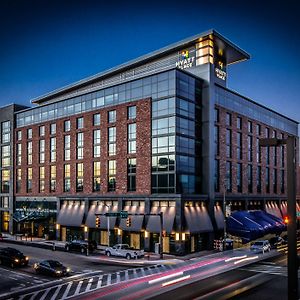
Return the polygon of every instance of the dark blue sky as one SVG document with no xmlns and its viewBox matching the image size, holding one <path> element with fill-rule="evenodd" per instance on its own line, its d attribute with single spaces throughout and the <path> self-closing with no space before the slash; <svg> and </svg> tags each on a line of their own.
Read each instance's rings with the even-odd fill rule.
<svg viewBox="0 0 300 300">
<path fill-rule="evenodd" d="M 63 86 L 190 36 L 214 28 L 234 43 L 249 53 L 252 57 L 249 61 L 230 66 L 228 72 L 228 87 L 292 118 L 300 121 L 299 81 L 300 67 L 299 53 L 300 45 L 300 28 L 298 23 L 299 9 L 296 1 L 237 1 L 142 1 L 138 2 L 128 1 L 42 1 L 24 1 L 2 0 L 0 6 L 0 106 L 14 102 L 27 105 L 31 99 Z"/>
</svg>

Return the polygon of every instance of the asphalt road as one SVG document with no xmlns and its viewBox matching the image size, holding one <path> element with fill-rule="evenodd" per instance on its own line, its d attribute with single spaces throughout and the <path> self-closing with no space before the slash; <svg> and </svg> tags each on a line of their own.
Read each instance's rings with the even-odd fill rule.
<svg viewBox="0 0 300 300">
<path fill-rule="evenodd" d="M 129 266 L 117 264 L 109 264 L 106 259 L 105 263 L 100 259 L 106 257 L 95 253 L 87 256 L 78 253 L 55 251 L 27 246 L 7 243 L 0 244 L 0 248 L 11 247 L 19 250 L 29 257 L 29 264 L 27 267 L 23 267 L 11 269 L 10 267 L 0 266 L 0 296 L 6 293 L 20 291 L 25 288 L 52 282 L 57 279 L 40 274 L 36 274 L 33 268 L 33 263 L 48 259 L 58 260 L 66 266 L 71 268 L 72 271 L 69 277 L 70 281 L 75 276 L 86 276 L 90 274 L 105 274 L 125 270 L 129 268 Z M 68 281 L 68 278 L 63 279 Z"/>
</svg>

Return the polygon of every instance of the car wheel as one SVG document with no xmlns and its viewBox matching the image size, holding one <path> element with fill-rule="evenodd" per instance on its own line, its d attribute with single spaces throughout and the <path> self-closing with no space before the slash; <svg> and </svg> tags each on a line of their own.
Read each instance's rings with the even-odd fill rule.
<svg viewBox="0 0 300 300">
<path fill-rule="evenodd" d="M 126 259 L 130 260 L 131 258 L 131 256 L 128 252 L 126 255 Z"/>
<path fill-rule="evenodd" d="M 109 258 L 111 255 L 112 254 L 108 251 L 107 250 L 106 254 Z"/>
<path fill-rule="evenodd" d="M 66 246 L 66 251 L 69 251 L 69 246 Z"/>
<path fill-rule="evenodd" d="M 14 268 L 15 266 L 13 262 L 10 264 L 11 268 Z"/>
<path fill-rule="evenodd" d="M 81 248 L 81 252 L 82 254 L 86 251 L 85 250 L 84 248 Z"/>
</svg>

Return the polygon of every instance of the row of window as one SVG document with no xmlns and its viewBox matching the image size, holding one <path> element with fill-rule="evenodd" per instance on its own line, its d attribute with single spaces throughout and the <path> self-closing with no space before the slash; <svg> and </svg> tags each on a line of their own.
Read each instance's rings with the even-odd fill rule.
<svg viewBox="0 0 300 300">
<path fill-rule="evenodd" d="M 279 191 L 277 189 L 277 181 L 278 173 L 277 169 L 272 169 L 272 184 L 271 179 L 270 168 L 266 167 L 265 170 L 265 179 L 266 193 L 271 193 L 271 184 L 273 187 L 272 192 L 276 195 Z M 227 192 L 232 192 L 232 167 L 233 163 L 227 160 L 226 165 L 226 170 L 224 183 Z M 236 163 L 236 184 L 237 192 L 242 193 L 243 189 L 243 167 L 242 163 Z M 253 193 L 253 166 L 249 164 L 247 167 L 247 193 Z M 215 159 L 215 182 L 214 180 L 215 187 L 215 191 L 218 192 L 220 191 L 220 161 Z M 256 179 L 257 193 L 262 193 L 262 170 L 261 166 L 257 166 L 256 173 Z M 285 171 L 280 169 L 280 193 L 285 193 Z"/>
<path fill-rule="evenodd" d="M 135 119 L 136 117 L 136 106 L 131 106 L 127 108 L 127 115 L 128 119 Z M 112 111 L 108 111 L 108 123 L 115 123 L 116 121 L 116 110 L 110 110 Z M 100 113 L 98 113 L 93 115 L 93 126 L 99 126 L 101 122 L 101 118 Z M 84 117 L 80 117 L 76 119 L 76 129 L 83 129 L 84 127 Z M 64 120 L 64 132 L 69 132 L 71 129 L 71 122 L 70 120 L 66 120 L 65 122 Z M 52 135 L 56 134 L 56 123 L 52 123 L 54 124 L 50 124 L 50 135 Z M 39 135 L 40 137 L 45 136 L 45 125 L 43 125 L 39 127 Z M 32 139 L 32 128 L 28 128 L 27 131 L 27 139 Z M 22 140 L 22 131 L 17 131 L 17 139 L 18 141 Z"/>
<path fill-rule="evenodd" d="M 136 158 L 129 158 L 127 165 L 127 191 L 136 191 Z M 116 160 L 108 160 L 108 191 L 116 191 Z M 97 161 L 93 163 L 93 191 L 96 192 L 101 190 L 101 180 L 100 182 L 101 170 L 100 163 L 101 162 Z M 84 187 L 84 167 L 83 163 L 76 163 L 76 192 L 82 192 Z M 64 192 L 71 192 L 71 164 L 64 164 Z M 50 192 L 56 192 L 56 184 L 57 180 L 56 171 L 56 166 L 50 166 Z M 39 192 L 45 192 L 45 167 L 39 167 Z M 9 188 L 9 170 L 2 170 L 2 182 L 3 186 L 2 190 L 7 192 Z M 32 168 L 27 168 L 26 189 L 28 193 L 32 192 Z M 21 190 L 22 178 L 22 169 L 17 169 L 16 190 L 18 194 Z"/>
</svg>

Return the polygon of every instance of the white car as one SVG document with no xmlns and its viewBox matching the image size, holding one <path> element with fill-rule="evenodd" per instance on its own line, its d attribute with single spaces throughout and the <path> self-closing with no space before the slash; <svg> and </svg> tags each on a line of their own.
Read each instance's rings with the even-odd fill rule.
<svg viewBox="0 0 300 300">
<path fill-rule="evenodd" d="M 257 241 L 252 244 L 250 248 L 251 251 L 256 252 L 270 252 L 271 250 L 271 246 L 269 241 L 267 240 L 263 240 L 261 241 Z"/>
<path fill-rule="evenodd" d="M 135 258 L 136 259 L 144 256 L 144 250 L 138 250 L 131 248 L 130 248 L 128 244 L 117 244 L 112 247 L 107 247 L 105 250 L 105 254 L 108 256 L 116 256 L 123 257 L 127 259 Z"/>
</svg>

